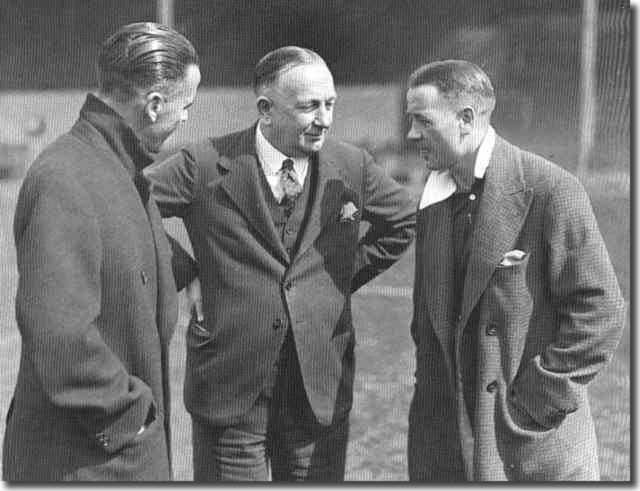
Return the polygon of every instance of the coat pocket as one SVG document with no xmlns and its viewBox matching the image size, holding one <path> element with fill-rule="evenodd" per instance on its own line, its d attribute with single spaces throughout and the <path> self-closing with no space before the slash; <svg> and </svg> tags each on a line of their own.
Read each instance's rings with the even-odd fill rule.
<svg viewBox="0 0 640 491">
<path fill-rule="evenodd" d="M 526 410 L 508 400 L 507 394 L 500 394 L 498 407 L 496 413 L 496 432 L 497 448 L 504 466 L 505 472 L 509 480 L 522 481 L 556 480 L 569 470 L 569 455 L 572 444 L 566 441 L 562 428 L 555 428 L 547 429 L 536 423 Z"/>
</svg>

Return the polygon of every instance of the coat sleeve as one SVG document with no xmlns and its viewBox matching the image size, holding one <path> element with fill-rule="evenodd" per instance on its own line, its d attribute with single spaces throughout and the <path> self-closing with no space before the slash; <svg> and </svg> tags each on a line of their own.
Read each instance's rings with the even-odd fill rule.
<svg viewBox="0 0 640 491">
<path fill-rule="evenodd" d="M 360 241 L 357 255 L 355 273 L 352 283 L 352 293 L 395 263 L 411 244 L 415 237 L 416 213 L 417 206 L 407 190 L 386 174 L 382 168 L 376 164 L 371 156 L 367 152 L 363 152 L 364 156 L 362 171 L 362 188 L 363 200 L 362 219 L 371 225 Z"/>
<path fill-rule="evenodd" d="M 196 261 L 191 256 L 176 239 L 167 233 L 166 235 L 172 250 L 172 268 L 176 284 L 177 291 L 180 291 L 191 283 L 198 275 L 198 269 Z"/>
<path fill-rule="evenodd" d="M 151 184 L 151 192 L 157 204 L 163 218 L 170 217 L 184 217 L 187 213 L 191 204 L 195 197 L 196 182 L 198 176 L 194 153 L 189 148 L 185 148 L 160 163 L 152 165 L 144 169 L 144 173 Z"/>
<path fill-rule="evenodd" d="M 546 427 L 556 427 L 567 414 L 577 410 L 588 384 L 613 356 L 624 327 L 625 311 L 624 300 L 586 192 L 575 178 L 571 177 L 560 182 L 552 191 L 546 208 L 544 234 L 548 252 L 547 278 L 549 291 L 556 313 L 555 339 L 541 353 L 530 360 L 514 384 L 512 396 L 540 424 Z"/>
<path fill-rule="evenodd" d="M 140 379 L 129 374 L 119 359 L 105 342 L 96 324 L 101 312 L 101 268 L 103 255 L 107 253 L 102 248 L 98 221 L 92 213 L 90 199 L 82 186 L 73 183 L 73 176 L 49 175 L 26 179 L 19 196 L 14 223 L 14 230 L 19 278 L 16 300 L 16 317 L 22 339 L 23 355 L 35 372 L 40 386 L 52 405 L 68 411 L 94 440 L 108 452 L 115 452 L 132 439 L 144 422 L 153 402 L 152 390 Z"/>
</svg>

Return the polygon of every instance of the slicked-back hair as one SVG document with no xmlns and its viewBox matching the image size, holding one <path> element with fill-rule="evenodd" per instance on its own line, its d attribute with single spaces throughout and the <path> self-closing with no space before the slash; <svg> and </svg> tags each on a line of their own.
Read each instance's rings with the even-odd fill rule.
<svg viewBox="0 0 640 491">
<path fill-rule="evenodd" d="M 478 66 L 470 62 L 462 60 L 444 60 L 430 63 L 422 66 L 413 72 L 409 78 L 408 87 L 413 88 L 425 85 L 432 85 L 438 88 L 440 93 L 453 103 L 460 102 L 466 102 L 467 99 L 471 99 L 477 111 L 491 113 L 495 106 L 495 95 L 493 86 L 487 74 Z"/>
<path fill-rule="evenodd" d="M 280 74 L 296 66 L 308 64 L 321 64 L 326 65 L 323 59 L 318 54 L 311 50 L 295 46 L 285 46 L 272 51 L 268 53 L 260 59 L 255 68 L 254 73 L 253 87 L 256 95 L 264 88 L 272 84 Z"/>
<path fill-rule="evenodd" d="M 140 22 L 124 26 L 112 35 L 102 44 L 97 63 L 97 72 L 100 91 L 104 94 L 125 101 L 137 95 L 140 91 L 163 90 L 173 83 L 183 79 L 188 66 L 199 64 L 198 56 L 193 46 L 183 35 L 164 25 L 148 22 Z"/>
</svg>

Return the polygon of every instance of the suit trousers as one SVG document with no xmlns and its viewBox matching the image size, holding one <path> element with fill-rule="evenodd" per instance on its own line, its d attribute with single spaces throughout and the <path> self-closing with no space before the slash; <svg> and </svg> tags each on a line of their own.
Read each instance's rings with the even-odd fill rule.
<svg viewBox="0 0 640 491">
<path fill-rule="evenodd" d="M 193 428 L 193 448 L 194 482 L 231 481 L 279 481 L 343 482 L 344 477 L 349 428 L 349 415 L 327 427 L 318 423 L 307 399 L 293 343 L 290 336 L 284 344 L 273 385 L 265 388 L 251 409 L 234 424 L 226 426 L 214 426 L 197 418 L 192 418 Z"/>
</svg>

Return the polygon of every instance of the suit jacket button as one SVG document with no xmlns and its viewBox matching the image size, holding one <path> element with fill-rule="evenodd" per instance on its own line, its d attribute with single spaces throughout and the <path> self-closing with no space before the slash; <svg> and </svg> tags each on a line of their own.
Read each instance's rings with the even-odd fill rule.
<svg viewBox="0 0 640 491">
<path fill-rule="evenodd" d="M 498 384 L 496 381 L 492 381 L 490 384 L 488 384 L 486 388 L 487 392 L 491 393 L 495 392 L 498 386 Z"/>
<path fill-rule="evenodd" d="M 486 330 L 485 331 L 488 336 L 496 336 L 497 334 L 497 326 L 494 324 L 489 324 L 486 328 Z"/>
<path fill-rule="evenodd" d="M 279 329 L 283 326 L 283 322 L 282 319 L 278 318 L 276 319 L 275 319 L 272 325 L 272 327 L 274 330 L 278 330 Z"/>
</svg>

